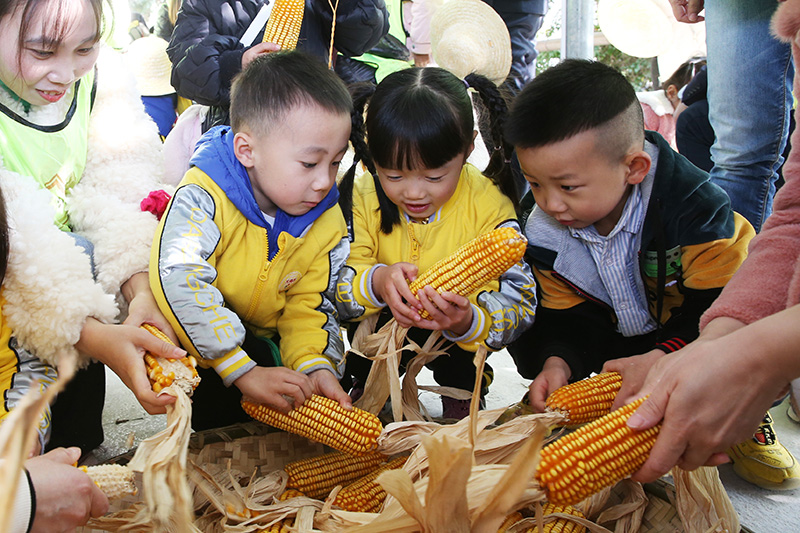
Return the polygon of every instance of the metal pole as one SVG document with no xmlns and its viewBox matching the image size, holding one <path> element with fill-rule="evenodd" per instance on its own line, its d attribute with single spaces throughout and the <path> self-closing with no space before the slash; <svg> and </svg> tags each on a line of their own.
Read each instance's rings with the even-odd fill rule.
<svg viewBox="0 0 800 533">
<path fill-rule="evenodd" d="M 563 59 L 569 58 L 590 59 L 594 58 L 593 47 L 594 20 L 595 4 L 594 0 L 564 0 L 562 12 L 562 27 L 565 38 L 562 40 L 561 55 Z"/>
</svg>

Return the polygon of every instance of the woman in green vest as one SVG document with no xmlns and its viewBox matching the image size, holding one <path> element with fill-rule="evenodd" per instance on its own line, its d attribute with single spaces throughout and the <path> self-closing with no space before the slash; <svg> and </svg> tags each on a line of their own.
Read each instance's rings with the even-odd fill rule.
<svg viewBox="0 0 800 533">
<path fill-rule="evenodd" d="M 51 432 L 49 447 L 77 445 L 86 453 L 103 442 L 101 414 L 104 400 L 104 363 L 117 373 L 149 413 L 164 412 L 169 396 L 158 398 L 151 390 L 143 362 L 144 351 L 172 357 L 184 354 L 137 327 L 148 322 L 175 336 L 158 309 L 149 288 L 147 272 L 150 246 L 157 220 L 151 213 L 141 211 L 140 202 L 158 186 L 162 168 L 160 146 L 155 124 L 146 115 L 130 75 L 116 52 L 102 49 L 103 0 L 5 0 L 0 3 L 0 182 L 8 205 L 10 258 L 0 297 L 4 301 L 0 323 L 12 332 L 0 357 L 0 386 L 5 394 L 0 419 L 36 379 L 45 384 L 53 381 L 53 370 L 64 358 L 77 357 L 83 369 L 76 374 L 42 423 L 39 449 Z"/>
</svg>

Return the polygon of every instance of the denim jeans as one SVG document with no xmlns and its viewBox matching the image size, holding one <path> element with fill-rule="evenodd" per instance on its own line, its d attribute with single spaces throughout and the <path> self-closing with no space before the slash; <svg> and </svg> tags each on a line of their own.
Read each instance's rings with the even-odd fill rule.
<svg viewBox="0 0 800 533">
<path fill-rule="evenodd" d="M 728 192 L 734 209 L 748 219 L 758 232 L 771 211 L 778 170 L 783 162 L 782 154 L 788 138 L 789 116 L 792 106 L 792 83 L 794 72 L 790 45 L 779 41 L 770 33 L 769 22 L 779 3 L 775 0 L 705 0 L 706 36 L 708 55 L 708 85 L 709 119 L 717 137 L 710 152 L 714 165 L 710 173 L 712 181 Z"/>
</svg>

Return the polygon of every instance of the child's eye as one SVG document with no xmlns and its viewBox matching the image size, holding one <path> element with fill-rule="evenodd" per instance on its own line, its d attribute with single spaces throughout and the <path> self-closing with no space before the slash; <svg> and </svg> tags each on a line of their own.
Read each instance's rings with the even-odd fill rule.
<svg viewBox="0 0 800 533">
<path fill-rule="evenodd" d="M 316 167 L 317 164 L 315 163 L 308 163 L 304 162 L 300 164 L 302 164 L 304 168 L 310 169 Z"/>
<path fill-rule="evenodd" d="M 573 191 L 577 188 L 575 186 L 567 185 L 563 185 L 562 184 L 561 189 L 567 192 Z"/>
<path fill-rule="evenodd" d="M 341 165 L 341 161 L 334 161 L 333 163 L 332 161 L 332 166 L 337 167 L 337 168 Z"/>
<path fill-rule="evenodd" d="M 91 46 L 91 47 L 82 48 L 77 50 L 78 53 L 82 55 L 87 55 L 91 54 L 94 50 L 95 46 Z"/>
<path fill-rule="evenodd" d="M 531 188 L 532 189 L 538 189 L 540 186 L 537 182 L 529 181 L 529 185 Z"/>
<path fill-rule="evenodd" d="M 441 176 L 431 176 L 427 177 L 427 180 L 431 182 L 436 182 L 441 181 L 443 177 Z"/>
</svg>

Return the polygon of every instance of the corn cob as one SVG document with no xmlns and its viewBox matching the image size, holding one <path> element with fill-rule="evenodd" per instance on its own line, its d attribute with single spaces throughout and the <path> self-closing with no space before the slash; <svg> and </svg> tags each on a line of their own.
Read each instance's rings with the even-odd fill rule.
<svg viewBox="0 0 800 533">
<path fill-rule="evenodd" d="M 606 372 L 556 389 L 546 400 L 546 408 L 560 412 L 566 416 L 569 424 L 576 425 L 593 421 L 609 413 L 615 398 L 621 386 L 622 378 L 620 374 L 615 372 Z"/>
<path fill-rule="evenodd" d="M 523 518 L 520 512 L 514 512 L 509 514 L 501 525 L 499 529 L 498 528 L 498 533 L 505 533 L 509 527 L 519 521 Z"/>
<path fill-rule="evenodd" d="M 541 451 L 541 459 L 536 477 L 540 485 L 546 492 L 550 502 L 560 505 L 573 505 L 607 486 L 611 486 L 639 469 L 646 460 L 658 434 L 661 425 L 639 432 L 627 428 L 626 421 L 645 399 L 639 399 L 597 420 L 586 425 L 548 445 Z"/>
<path fill-rule="evenodd" d="M 277 497 L 277 501 L 285 501 L 289 499 L 300 497 L 304 497 L 307 495 L 302 492 L 293 488 L 288 488 Z"/>
<path fill-rule="evenodd" d="M 334 500 L 334 504 L 348 511 L 361 512 L 378 512 L 386 497 L 386 493 L 381 485 L 374 480 L 381 474 L 388 470 L 400 469 L 405 463 L 407 456 L 396 458 L 388 462 L 340 490 Z"/>
<path fill-rule="evenodd" d="M 180 359 L 170 359 L 159 357 L 146 353 L 144 359 L 147 366 L 147 372 L 153 388 L 154 392 L 159 393 L 162 389 L 175 383 L 190 397 L 200 380 L 196 367 L 197 362 L 193 356 L 187 356 Z M 143 324 L 141 327 L 160 339 L 173 344 L 167 336 L 157 328 L 149 324 Z"/>
<path fill-rule="evenodd" d="M 455 253 L 442 259 L 426 270 L 410 284 L 410 289 L 414 295 L 425 286 L 430 285 L 439 293 L 446 291 L 466 297 L 493 280 L 498 278 L 522 258 L 526 248 L 527 240 L 512 227 L 501 227 L 479 236 L 460 247 Z M 421 313 L 423 318 L 430 318 L 424 309 Z"/>
<path fill-rule="evenodd" d="M 377 452 L 373 452 L 358 457 L 339 452 L 334 452 L 289 463 L 284 468 L 288 475 L 287 486 L 301 491 L 312 498 L 321 499 L 328 495 L 332 489 L 338 485 L 345 485 L 360 478 L 377 468 L 379 464 L 386 460 L 386 456 Z"/>
<path fill-rule="evenodd" d="M 551 522 L 546 523 L 543 528 L 544 533 L 585 533 L 586 527 L 564 518 L 559 518 Z M 570 505 L 564 506 L 555 505 L 548 502 L 543 505 L 542 510 L 543 516 L 555 513 L 567 514 L 581 518 L 585 518 L 582 512 Z M 525 530 L 525 533 L 539 533 L 538 526 Z"/>
<path fill-rule="evenodd" d="M 363 455 L 377 449 L 377 439 L 382 430 L 381 422 L 375 415 L 357 408 L 347 411 L 334 400 L 317 395 L 313 395 L 301 406 L 291 411 L 288 415 L 264 405 L 256 404 L 243 399 L 242 406 L 249 416 L 259 421 L 286 431 L 294 433 L 352 455 Z"/>
<path fill-rule="evenodd" d="M 78 468 L 87 473 L 91 480 L 96 484 L 109 500 L 113 500 L 129 496 L 133 496 L 137 494 L 137 488 L 134 481 L 134 472 L 126 466 L 115 464 L 105 464 L 93 466 L 79 466 Z"/>
<path fill-rule="evenodd" d="M 269 42 L 279 44 L 282 50 L 290 50 L 296 48 L 304 15 L 305 4 L 305 0 L 276 0 L 269 17 L 266 28 L 264 33 L 263 42 Z"/>
</svg>

